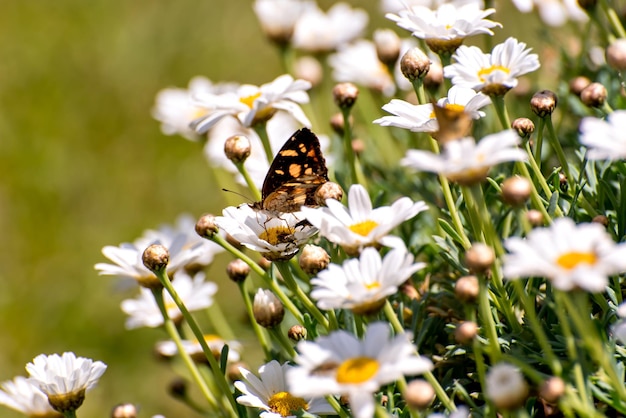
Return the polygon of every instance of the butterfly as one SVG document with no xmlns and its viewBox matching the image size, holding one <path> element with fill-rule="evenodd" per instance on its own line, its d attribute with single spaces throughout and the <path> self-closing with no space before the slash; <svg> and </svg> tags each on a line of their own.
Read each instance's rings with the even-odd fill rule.
<svg viewBox="0 0 626 418">
<path fill-rule="evenodd" d="M 262 200 L 253 204 L 253 208 L 276 212 L 298 212 L 302 206 L 318 206 L 315 196 L 316 190 L 323 184 L 329 181 L 327 168 L 321 150 L 319 141 L 315 134 L 305 127 L 294 133 L 286 142 L 276 155 L 265 178 L 262 188 Z"/>
</svg>

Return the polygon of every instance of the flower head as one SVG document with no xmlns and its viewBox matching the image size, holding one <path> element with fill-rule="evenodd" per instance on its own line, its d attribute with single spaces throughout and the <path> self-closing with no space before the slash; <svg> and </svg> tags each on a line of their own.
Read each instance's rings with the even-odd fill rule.
<svg viewBox="0 0 626 418">
<path fill-rule="evenodd" d="M 77 409 L 84 401 L 85 393 L 95 386 L 107 367 L 103 362 L 80 357 L 71 352 L 66 352 L 61 355 L 53 354 L 49 356 L 42 354 L 34 358 L 33 362 L 27 364 L 26 369 L 30 376 L 29 381 L 47 395 L 48 400 L 54 409 L 60 412 L 65 412 Z"/>
<path fill-rule="evenodd" d="M 217 291 L 217 285 L 212 282 L 205 282 L 205 274 L 202 272 L 197 272 L 193 278 L 184 272 L 180 271 L 175 274 L 172 284 L 177 293 L 189 311 L 194 311 L 206 308 L 213 304 L 213 296 Z M 140 294 L 137 298 L 124 300 L 121 304 L 121 309 L 129 316 L 126 321 L 126 328 L 131 329 L 141 327 L 157 327 L 163 324 L 163 317 L 160 311 L 152 293 L 149 289 L 142 287 L 140 290 Z M 176 321 L 180 321 L 183 315 L 167 291 L 164 295 L 165 306 L 169 317 Z"/>
<path fill-rule="evenodd" d="M 311 414 L 323 415 L 336 414 L 335 410 L 322 398 L 306 397 L 302 398 L 292 395 L 288 390 L 285 378 L 286 372 L 294 367 L 286 363 L 281 365 L 275 359 L 259 367 L 258 377 L 244 368 L 240 368 L 243 380 L 235 382 L 234 386 L 243 394 L 237 398 L 237 402 L 242 405 L 266 411 L 260 414 L 260 418 L 273 418 L 296 417 L 291 414 L 301 409 Z"/>
<path fill-rule="evenodd" d="M 498 409 L 513 409 L 523 404 L 524 401 L 528 395 L 528 386 L 523 376 L 518 368 L 512 365 L 505 363 L 500 363 L 493 366 L 487 374 L 486 381 L 485 396 L 493 402 Z"/>
<path fill-rule="evenodd" d="M 440 128 L 431 104 L 414 105 L 405 101 L 394 98 L 391 102 L 383 106 L 383 110 L 393 114 L 395 116 L 385 116 L 373 121 L 382 126 L 392 126 L 410 130 L 414 132 L 437 132 Z M 464 111 L 474 119 L 478 119 L 485 116 L 485 112 L 478 110 L 492 102 L 488 96 L 481 93 L 476 93 L 473 89 L 457 86 L 453 86 L 448 93 L 448 97 L 440 99 L 436 104 L 441 107 Z"/>
<path fill-rule="evenodd" d="M 0 386 L 0 404 L 4 405 L 29 417 L 38 418 L 60 418 L 62 414 L 54 410 L 48 401 L 47 395 L 43 392 L 27 378 L 20 376 L 16 376 L 13 380 L 3 382 Z"/>
<path fill-rule="evenodd" d="M 526 154 L 515 146 L 519 143 L 519 137 L 513 130 L 507 130 L 499 133 L 486 136 L 477 143 L 470 137 L 463 138 L 447 142 L 443 147 L 443 152 L 439 154 L 418 150 L 409 150 L 402 161 L 403 165 L 419 170 L 433 172 L 445 175 L 450 180 L 464 185 L 471 184 L 484 180 L 489 170 L 494 166 L 503 162 L 512 161 L 521 161 L 526 159 Z"/>
<path fill-rule="evenodd" d="M 502 95 L 517 85 L 519 76 L 537 70 L 540 66 L 537 54 L 531 54 L 525 43 L 518 41 L 514 38 L 510 37 L 503 43 L 496 45 L 490 53 L 485 54 L 477 47 L 460 46 L 452 57 L 456 62 L 444 68 L 444 76 L 451 79 L 453 84 L 471 88 L 489 95 Z"/>
<path fill-rule="evenodd" d="M 330 264 L 328 268 L 318 273 L 317 277 L 311 280 L 313 287 L 311 297 L 317 301 L 317 305 L 323 310 L 338 309 L 349 309 L 358 314 L 366 314 L 375 312 L 382 307 L 387 297 L 397 292 L 399 286 L 403 283 L 414 273 L 424 267 L 425 263 L 413 263 L 413 256 L 404 249 L 399 248 L 393 249 L 382 258 L 378 251 L 370 247 L 363 250 L 358 259 L 350 259 L 346 261 L 342 265 Z"/>
<path fill-rule="evenodd" d="M 372 203 L 366 189 L 362 185 L 355 184 L 350 187 L 348 198 L 348 207 L 343 206 L 339 201 L 332 199 L 326 201 L 327 207 L 313 208 L 302 207 L 302 211 L 309 222 L 320 230 L 320 234 L 332 242 L 340 245 L 351 254 L 355 254 L 365 247 L 381 245 L 392 247 L 405 247 L 401 239 L 389 235 L 390 231 L 403 222 L 412 218 L 428 208 L 424 202 L 414 202 L 406 196 L 397 200 L 390 206 L 372 208 Z"/>
<path fill-rule="evenodd" d="M 580 6 L 577 0 L 551 0 L 547 1 L 531 0 L 513 0 L 514 5 L 523 13 L 528 13 L 536 6 L 542 21 L 550 26 L 562 26 L 569 20 L 580 22 L 584 22 L 588 20 L 588 16 Z"/>
<path fill-rule="evenodd" d="M 245 204 L 238 207 L 229 207 L 223 210 L 223 216 L 215 218 L 218 226 L 243 245 L 260 253 L 269 260 L 286 260 L 292 257 L 298 252 L 300 247 L 306 243 L 310 237 L 317 233 L 317 229 L 302 223 L 304 216 L 301 212 L 285 213 L 274 213 L 263 210 L 256 210 Z"/>
<path fill-rule="evenodd" d="M 287 371 L 287 380 L 290 393 L 296 396 L 348 395 L 349 401 L 353 415 L 357 418 L 373 417 L 374 399 L 372 395 L 383 385 L 390 383 L 406 375 L 416 375 L 431 370 L 433 366 L 429 360 L 416 354 L 415 347 L 410 341 L 411 335 L 407 333 L 391 336 L 389 324 L 382 322 L 376 322 L 369 325 L 362 341 L 344 330 L 336 331 L 315 341 L 300 341 L 297 345 L 298 354 L 295 359 L 297 366 Z"/>
<path fill-rule="evenodd" d="M 615 244 L 603 226 L 597 223 L 585 223 L 577 225 L 569 218 L 557 218 L 550 227 L 533 229 L 526 238 L 512 237 L 503 242 L 509 253 L 505 256 L 503 270 L 504 276 L 509 279 L 538 276 L 547 278 L 557 290 L 568 291 L 578 288 L 591 292 L 603 292 L 608 283 L 608 276 L 626 271 L 626 244 Z"/>
<path fill-rule="evenodd" d="M 290 42 L 297 22 L 300 17 L 309 10 L 313 10 L 316 6 L 315 1 L 307 0 L 308 1 L 296 0 L 255 0 L 253 7 L 256 15 L 266 36 L 271 40 L 282 45 Z"/>
<path fill-rule="evenodd" d="M 586 117 L 581 121 L 580 128 L 580 142 L 588 148 L 587 157 L 591 160 L 614 160 L 626 158 L 626 110 L 617 110 L 609 114 L 606 121 L 593 117 Z"/>
</svg>

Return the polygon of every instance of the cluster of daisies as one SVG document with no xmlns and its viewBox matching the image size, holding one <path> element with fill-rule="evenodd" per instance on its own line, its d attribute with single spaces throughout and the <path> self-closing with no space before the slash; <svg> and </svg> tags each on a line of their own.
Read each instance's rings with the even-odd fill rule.
<svg viewBox="0 0 626 418">
<path fill-rule="evenodd" d="M 558 100 L 552 91 L 540 91 L 531 98 L 531 109 L 539 119 L 539 131 L 528 117 L 510 121 L 505 100 L 519 88 L 523 76 L 540 70 L 540 56 L 513 36 L 487 49 L 463 44 L 469 37 L 490 39 L 503 25 L 489 18 L 497 12 L 479 0 L 383 1 L 380 8 L 397 27 L 375 30 L 370 41 L 364 37 L 369 18 L 366 12 L 338 2 L 325 12 L 312 0 L 255 0 L 254 11 L 266 36 L 283 51 L 285 73 L 264 84 L 215 83 L 198 76 L 185 88 L 168 88 L 158 93 L 153 111 L 165 134 L 201 142 L 211 167 L 227 170 L 260 201 L 264 178 L 282 144 L 300 127 L 312 127 L 315 100 L 326 76 L 337 83 L 332 93 L 338 112 L 331 122 L 333 136 L 319 135 L 320 147 L 334 182 L 327 190 L 303 160 L 279 166 L 274 173 L 286 177 L 279 199 L 302 201 L 302 193 L 315 194 L 316 205 L 303 206 L 296 211 L 268 210 L 249 204 L 224 208 L 220 216 L 182 217 L 174 224 L 147 231 L 132 243 L 104 247 L 102 253 L 110 262 L 95 265 L 99 273 L 139 283 L 138 296 L 121 302 L 128 328 L 163 328 L 170 338 L 156 343 L 155 351 L 164 358 L 180 357 L 208 406 L 201 411 L 219 417 L 247 416 L 249 410 L 264 418 L 321 415 L 364 418 L 395 416 L 462 416 L 530 411 L 539 416 L 590 416 L 600 407 L 626 414 L 626 394 L 622 375 L 626 340 L 626 306 L 622 302 L 621 279 L 626 270 L 626 244 L 618 242 L 625 228 L 620 208 L 626 147 L 626 111 L 612 110 L 602 87 L 588 79 L 576 92 L 588 115 L 578 118 L 574 145 L 559 141 L 551 121 Z M 106 368 L 103 363 L 66 354 L 37 357 L 27 368 L 30 376 L 2 384 L 0 402 L 29 416 L 72 416 Z M 228 277 L 239 286 L 243 305 L 266 361 L 254 373 L 244 362 L 246 348 L 219 311 L 218 284 L 206 280 L 205 270 L 224 250 L 236 258 L 227 267 Z M 513 1 L 523 13 L 538 7 L 541 18 L 551 26 L 588 20 L 585 10 L 569 1 L 533 2 Z M 361 89 L 369 90 L 380 111 L 363 122 L 387 134 L 386 143 L 371 137 L 356 141 L 351 120 Z M 192 312 L 209 311 L 212 333 L 203 332 Z M 427 307 L 429 295 L 453 294 L 456 300 Z M 364 156 L 369 150 L 381 157 L 399 157 L 379 167 Z M 618 71 L 626 71 L 626 60 L 607 52 L 607 59 Z M 400 170 L 415 183 L 379 174 Z M 419 199 L 404 196 L 392 186 L 412 191 Z M 305 143 L 301 150 L 284 153 L 311 156 Z M 440 335 L 427 336 L 420 328 L 437 329 Z M 550 334 L 563 332 L 558 348 Z M 454 343 L 447 339 L 447 329 L 454 329 Z M 613 19 L 613 30 L 626 36 Z M 584 348 L 584 369 L 578 357 Z M 262 285 L 247 278 L 252 272 Z"/>
</svg>

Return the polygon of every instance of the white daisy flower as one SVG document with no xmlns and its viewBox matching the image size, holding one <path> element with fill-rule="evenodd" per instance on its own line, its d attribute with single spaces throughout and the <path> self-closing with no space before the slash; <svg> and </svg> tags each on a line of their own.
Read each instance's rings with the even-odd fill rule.
<svg viewBox="0 0 626 418">
<path fill-rule="evenodd" d="M 381 0 L 381 11 L 384 13 L 398 13 L 408 7 L 419 6 L 427 7 L 431 9 L 436 9 L 443 4 L 449 3 L 459 7 L 469 4 L 483 5 L 484 4 L 483 0 Z"/>
<path fill-rule="evenodd" d="M 308 11 L 316 8 L 316 1 L 292 0 L 255 0 L 253 7 L 254 11 L 259 21 L 264 32 L 269 39 L 280 44 L 285 44 L 289 43 L 293 34 L 296 23 L 300 17 Z"/>
<path fill-rule="evenodd" d="M 395 22 L 398 26 L 411 32 L 413 36 L 424 40 L 435 53 L 451 52 L 458 48 L 466 37 L 479 34 L 494 34 L 491 28 L 502 25 L 484 18 L 496 12 L 493 8 L 484 10 L 474 2 L 458 7 L 453 4 L 444 3 L 435 10 L 420 5 L 410 6 L 396 14 L 390 13 L 386 14 L 387 18 Z"/>
<path fill-rule="evenodd" d="M 579 5 L 577 0 L 512 0 L 514 4 L 521 12 L 526 13 L 531 12 L 536 5 L 540 17 L 543 22 L 551 26 L 563 26 L 569 20 L 580 22 L 587 22 L 588 16 L 584 10 Z"/>
<path fill-rule="evenodd" d="M 172 284 L 177 293 L 186 307 L 190 311 L 195 311 L 207 308 L 213 304 L 213 296 L 217 291 L 217 285 L 212 282 L 206 282 L 204 272 L 197 272 L 193 278 L 184 272 L 179 270 L 174 276 Z M 163 324 L 163 318 L 152 293 L 148 288 L 140 287 L 140 294 L 137 298 L 124 300 L 121 304 L 121 309 L 129 316 L 126 321 L 125 325 L 127 329 L 131 329 L 141 327 L 157 327 Z M 182 314 L 177 306 L 167 291 L 164 291 L 164 300 L 168 315 L 173 321 L 178 321 L 182 320 Z"/>
<path fill-rule="evenodd" d="M 582 119 L 580 126 L 580 142 L 588 148 L 586 157 L 591 160 L 617 160 L 626 158 L 626 110 L 617 110 L 609 114 L 606 121 L 595 117 L 586 117 Z"/>
<path fill-rule="evenodd" d="M 512 237 L 503 242 L 509 252 L 504 259 L 503 273 L 506 278 L 511 279 L 536 276 L 547 278 L 555 288 L 565 291 L 579 288 L 591 292 L 603 292 L 608 282 L 608 276 L 626 271 L 626 244 L 616 244 L 602 225 L 595 223 L 585 223 L 577 225 L 569 218 L 557 218 L 550 227 L 533 229 L 526 238 Z"/>
<path fill-rule="evenodd" d="M 383 126 L 392 126 L 410 130 L 414 132 L 436 132 L 440 129 L 431 104 L 414 105 L 405 101 L 397 99 L 390 100 L 392 101 L 381 108 L 395 116 L 386 116 L 372 121 Z M 440 99 L 437 103 L 438 106 L 459 111 L 463 111 L 470 115 L 473 119 L 478 119 L 485 116 L 485 112 L 478 110 L 491 103 L 491 99 L 482 93 L 478 93 L 469 88 L 454 86 L 448 91 L 448 97 Z"/>
<path fill-rule="evenodd" d="M 317 305 L 323 310 L 340 309 L 349 309 L 358 314 L 367 314 L 377 312 L 384 304 L 387 297 L 397 292 L 399 286 L 407 280 L 413 273 L 425 267 L 425 263 L 413 263 L 413 256 L 404 249 L 393 249 L 382 258 L 377 249 L 369 247 L 364 249 L 358 259 L 350 259 L 344 262 L 343 265 L 331 264 L 325 270 L 318 272 L 317 277 L 311 280 L 313 287 L 311 297 L 317 301 Z"/>
<path fill-rule="evenodd" d="M 25 366 L 30 376 L 29 381 L 47 395 L 49 402 L 56 411 L 63 412 L 75 410 L 84 402 L 85 393 L 95 386 L 107 367 L 103 362 L 80 357 L 71 352 L 66 352 L 61 355 L 53 354 L 49 356 L 42 354 L 34 358 L 32 362 Z"/>
<path fill-rule="evenodd" d="M 226 344 L 229 348 L 227 361 L 232 363 L 240 360 L 240 354 L 242 347 L 240 343 L 236 341 L 227 341 L 216 335 L 207 333 L 204 337 L 206 343 L 214 357 L 218 362 L 223 349 Z M 198 339 L 192 340 L 181 340 L 184 351 L 194 359 L 197 363 L 206 363 L 207 360 Z M 178 354 L 178 350 L 174 341 L 169 340 L 167 341 L 161 341 L 156 344 L 155 349 L 156 353 L 164 357 L 169 358 L 173 357 Z"/>
<path fill-rule="evenodd" d="M 319 338 L 314 342 L 301 340 L 297 345 L 298 354 L 295 359 L 297 366 L 287 371 L 286 375 L 290 394 L 298 396 L 348 395 L 352 415 L 357 418 L 372 418 L 375 408 L 373 395 L 383 385 L 393 382 L 405 375 L 416 375 L 431 370 L 433 366 L 431 361 L 418 355 L 411 341 L 411 334 L 407 333 L 391 336 L 389 324 L 384 322 L 373 322 L 368 327 L 362 341 L 346 331 L 340 330 Z"/>
<path fill-rule="evenodd" d="M 258 377 L 251 372 L 243 368 L 239 368 L 242 375 L 243 380 L 234 382 L 234 386 L 243 394 L 237 397 L 237 403 L 245 406 L 265 410 L 260 414 L 260 418 L 276 418 L 295 417 L 292 413 L 303 410 L 310 414 L 323 415 L 331 415 L 337 413 L 323 398 L 301 397 L 293 396 L 288 390 L 285 378 L 286 372 L 294 367 L 286 363 L 281 365 L 278 361 L 273 360 L 259 367 Z"/>
<path fill-rule="evenodd" d="M 54 410 L 48 401 L 47 395 L 43 392 L 27 378 L 20 376 L 16 376 L 13 380 L 3 382 L 0 386 L 0 404 L 4 405 L 29 417 L 38 418 L 61 418 L 62 414 Z"/>
<path fill-rule="evenodd" d="M 497 45 L 493 48 L 492 53 L 484 53 L 477 47 L 460 46 L 453 56 L 455 63 L 444 67 L 444 76 L 451 79 L 453 84 L 471 88 L 489 95 L 502 95 L 518 84 L 517 77 L 530 72 L 537 70 L 540 66 L 537 54 L 531 54 L 525 43 L 521 42 L 510 36 L 505 42 Z"/>
<path fill-rule="evenodd" d="M 351 44 L 340 46 L 337 53 L 333 54 L 328 57 L 328 62 L 333 71 L 333 79 L 338 82 L 352 82 L 373 89 L 382 93 L 387 96 L 392 95 L 396 89 L 394 81 L 388 69 L 378 58 L 376 48 L 373 42 L 366 40 L 359 40 Z"/>
<path fill-rule="evenodd" d="M 152 112 L 152 116 L 161 123 L 161 131 L 166 135 L 173 135 L 178 134 L 189 140 L 197 141 L 200 138 L 190 126 L 191 122 L 205 115 L 207 110 L 192 104 L 191 97 L 196 94 L 208 93 L 209 94 L 219 94 L 228 91 L 235 91 L 237 87 L 235 83 L 224 83 L 214 84 L 208 79 L 204 77 L 198 76 L 190 80 L 189 84 L 187 89 L 179 88 L 166 88 L 158 92 Z"/>
<path fill-rule="evenodd" d="M 369 19 L 367 14 L 364 10 L 351 8 L 348 4 L 341 2 L 335 4 L 325 13 L 318 8 L 306 11 L 297 22 L 294 30 L 293 41 L 292 43 L 295 48 L 311 52 L 327 52 L 335 50 L 341 45 L 346 44 L 360 37 L 363 33 L 367 25 Z"/>
<path fill-rule="evenodd" d="M 405 158 L 401 160 L 401 164 L 420 171 L 432 172 L 445 175 L 451 181 L 464 185 L 474 184 L 485 179 L 491 167 L 504 162 L 513 161 L 524 161 L 527 157 L 526 153 L 517 147 L 520 141 L 519 136 L 512 130 L 508 130 L 486 136 L 477 143 L 470 137 L 450 141 L 443 145 L 441 154 L 418 150 L 408 150 Z"/>
<path fill-rule="evenodd" d="M 408 220 L 427 209 L 427 205 L 422 201 L 414 202 L 406 196 L 397 200 L 390 206 L 384 206 L 373 209 L 371 200 L 366 189 L 362 185 L 356 184 L 350 187 L 348 195 L 348 207 L 343 206 L 339 201 L 332 199 L 326 199 L 327 207 L 313 208 L 303 207 L 302 212 L 308 221 L 314 226 L 320 230 L 320 234 L 332 242 L 341 245 L 348 254 L 358 254 L 364 247 L 381 245 L 391 247 L 405 247 L 404 242 L 398 237 L 390 236 L 389 232 L 403 222 Z"/>
<path fill-rule="evenodd" d="M 236 117 L 244 127 L 251 127 L 258 123 L 267 121 L 279 110 L 287 112 L 303 125 L 310 128 L 310 122 L 298 104 L 303 103 L 308 103 L 309 97 L 306 91 L 311 87 L 310 82 L 303 80 L 295 80 L 290 75 L 286 74 L 278 77 L 271 82 L 258 86 L 246 84 L 239 87 L 236 92 L 230 92 L 222 94 L 209 94 L 202 92 L 193 96 L 192 101 L 195 105 L 207 110 L 206 116 L 201 117 L 192 122 L 192 126 L 197 133 L 204 134 L 209 130 L 219 121 L 227 116 Z"/>
<path fill-rule="evenodd" d="M 528 386 L 523 376 L 518 368 L 510 364 L 504 363 L 498 363 L 490 368 L 486 376 L 485 381 L 486 385 L 485 390 L 485 396 L 494 403 L 497 409 L 513 409 L 521 405 L 528 395 Z"/>
<path fill-rule="evenodd" d="M 266 258 L 271 261 L 291 259 L 298 251 L 300 247 L 306 243 L 310 237 L 317 233 L 317 229 L 303 223 L 304 217 L 301 212 L 275 214 L 268 211 L 254 209 L 247 204 L 243 204 L 238 207 L 229 207 L 223 210 L 223 217 L 216 217 L 216 224 L 244 246 L 260 253 Z"/>
</svg>

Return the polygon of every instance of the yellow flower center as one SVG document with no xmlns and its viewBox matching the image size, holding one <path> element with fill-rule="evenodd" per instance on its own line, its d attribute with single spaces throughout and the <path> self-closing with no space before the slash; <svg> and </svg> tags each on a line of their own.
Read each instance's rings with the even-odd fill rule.
<svg viewBox="0 0 626 418">
<path fill-rule="evenodd" d="M 463 113 L 465 110 L 465 106 L 458 104 L 447 103 L 444 106 L 445 109 L 448 109 L 456 113 Z M 429 118 L 432 119 L 436 118 L 436 114 L 435 114 L 434 110 L 430 113 Z"/>
<path fill-rule="evenodd" d="M 259 238 L 265 241 L 274 246 L 280 244 L 280 243 L 291 242 L 294 240 L 293 235 L 295 233 L 295 229 L 291 227 L 283 226 L 279 226 L 266 229 L 259 235 Z"/>
<path fill-rule="evenodd" d="M 593 265 L 597 262 L 597 258 L 595 254 L 591 252 L 579 252 L 574 251 L 565 253 L 558 257 L 556 261 L 559 266 L 567 270 L 571 270 L 577 267 L 578 265 L 583 264 Z"/>
<path fill-rule="evenodd" d="M 507 74 L 511 73 L 510 72 L 510 69 L 506 67 L 499 65 L 492 65 L 491 67 L 483 68 L 479 71 L 477 75 L 482 82 L 486 81 L 486 76 L 496 71 L 501 71 Z"/>
<path fill-rule="evenodd" d="M 357 357 L 346 360 L 337 368 L 336 381 L 343 384 L 359 384 L 369 380 L 378 372 L 380 365 L 376 360 L 368 357 Z"/>
<path fill-rule="evenodd" d="M 242 103 L 246 105 L 250 108 L 252 109 L 254 104 L 255 100 L 261 96 L 261 92 L 257 92 L 257 93 L 246 97 L 242 97 L 238 100 Z"/>
<path fill-rule="evenodd" d="M 365 288 L 369 290 L 377 289 L 381 287 L 380 283 L 378 282 L 371 282 L 373 283 L 365 284 Z"/>
<path fill-rule="evenodd" d="M 351 231 L 362 236 L 367 236 L 374 228 L 378 226 L 378 223 L 375 222 L 371 220 L 367 220 L 351 225 L 349 228 Z"/>
<path fill-rule="evenodd" d="M 268 405 L 273 413 L 277 413 L 284 417 L 291 415 L 295 412 L 301 410 L 301 409 L 306 411 L 308 409 L 308 405 L 306 401 L 302 398 L 296 397 L 287 392 L 278 392 L 270 397 L 268 401 Z"/>
</svg>

